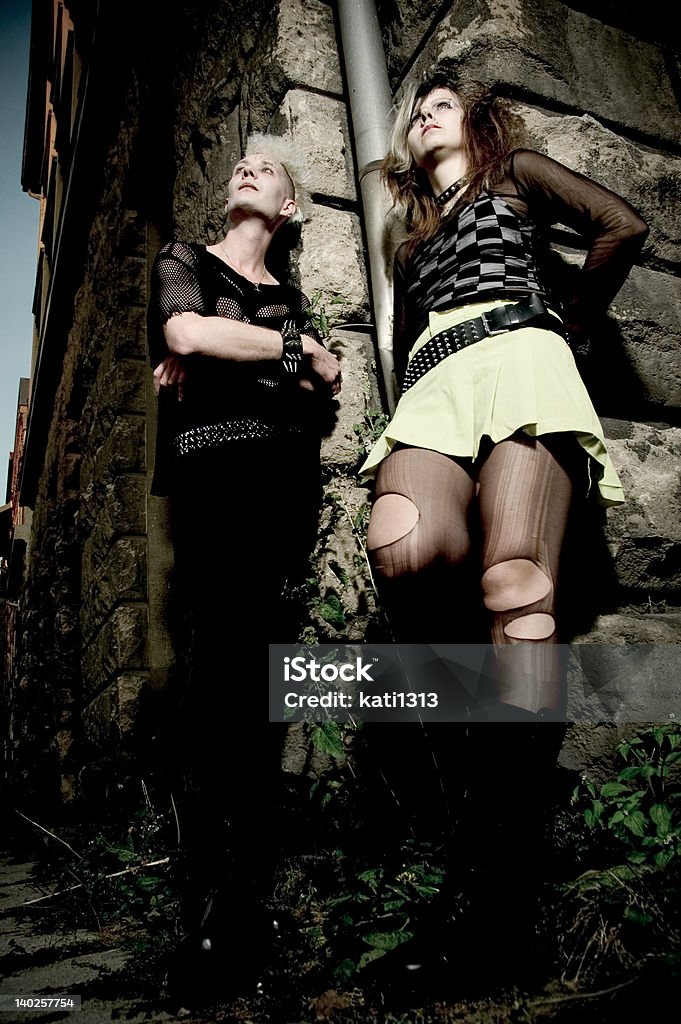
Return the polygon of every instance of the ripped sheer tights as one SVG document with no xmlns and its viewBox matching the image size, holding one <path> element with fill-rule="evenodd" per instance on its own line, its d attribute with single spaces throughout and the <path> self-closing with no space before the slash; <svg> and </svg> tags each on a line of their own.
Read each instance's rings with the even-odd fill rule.
<svg viewBox="0 0 681 1024">
<path fill-rule="evenodd" d="M 400 586 L 437 566 L 459 567 L 467 560 L 472 548 L 470 521 L 476 490 L 482 546 L 481 580 L 482 600 L 491 617 L 491 637 L 496 649 L 498 700 L 534 711 L 543 707 L 560 710 L 563 698 L 555 617 L 555 591 L 559 561 L 573 490 L 574 439 L 565 435 L 549 435 L 537 440 L 521 433 L 493 446 L 480 465 L 419 448 L 398 448 L 381 464 L 376 483 L 376 496 L 366 541 L 376 574 L 397 595 Z M 452 594 L 451 634 L 458 636 L 456 603 Z M 457 578 L 450 577 L 453 589 Z"/>
</svg>

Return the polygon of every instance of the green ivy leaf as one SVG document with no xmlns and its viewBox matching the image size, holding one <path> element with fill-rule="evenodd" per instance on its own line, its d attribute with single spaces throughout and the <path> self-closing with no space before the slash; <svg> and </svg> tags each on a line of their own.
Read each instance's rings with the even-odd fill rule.
<svg viewBox="0 0 681 1024">
<path fill-rule="evenodd" d="M 608 875 L 617 880 L 630 881 L 638 877 L 638 875 L 632 868 L 627 865 L 621 864 L 607 870 L 607 875 Z"/>
<path fill-rule="evenodd" d="M 334 909 L 339 906 L 346 902 L 352 898 L 351 894 L 345 894 L 343 895 L 326 901 L 325 906 L 330 909 Z"/>
<path fill-rule="evenodd" d="M 623 794 L 627 794 L 630 792 L 628 787 L 618 782 L 611 782 L 603 784 L 601 787 L 600 793 L 602 798 L 609 798 L 618 796 Z"/>
<path fill-rule="evenodd" d="M 664 837 L 670 832 L 672 817 L 669 807 L 665 804 L 653 804 L 649 811 L 650 817 L 657 827 L 658 836 Z"/>
<path fill-rule="evenodd" d="M 338 759 L 345 759 L 345 750 L 342 733 L 339 724 L 334 722 L 326 722 L 322 723 L 313 723 L 311 730 L 311 739 L 313 744 L 317 749 Z"/>
<path fill-rule="evenodd" d="M 618 773 L 618 778 L 623 781 L 634 779 L 640 775 L 642 770 L 640 766 L 630 766 L 623 769 Z"/>
<path fill-rule="evenodd" d="M 424 872 L 421 879 L 422 883 L 427 885 L 440 886 L 444 881 L 444 873 L 436 871 L 432 871 L 430 872 Z"/>
<path fill-rule="evenodd" d="M 334 968 L 333 973 L 335 978 L 340 981 L 345 981 L 352 977 L 356 972 L 358 968 L 358 963 L 349 958 L 342 961 Z"/>
<path fill-rule="evenodd" d="M 346 623 L 345 612 L 342 604 L 339 598 L 335 595 L 330 595 L 326 600 L 320 603 L 319 608 L 319 613 L 323 620 L 333 625 L 344 626 Z"/>
<path fill-rule="evenodd" d="M 374 948 L 362 954 L 358 962 L 358 969 L 360 970 L 372 962 L 384 956 L 386 952 L 384 949 Z"/>
<path fill-rule="evenodd" d="M 369 869 L 362 872 L 357 876 L 360 881 L 365 882 L 374 893 L 376 892 L 383 875 L 383 871 L 379 868 Z"/>
<path fill-rule="evenodd" d="M 149 875 L 141 875 L 136 878 L 137 886 L 145 892 L 152 892 L 157 889 L 163 884 L 163 879 Z"/>
<path fill-rule="evenodd" d="M 645 852 L 641 851 L 632 851 L 627 854 L 627 859 L 631 864 L 641 865 L 647 862 L 648 856 Z"/>
<path fill-rule="evenodd" d="M 634 811 L 624 818 L 623 825 L 636 836 L 642 837 L 646 835 L 647 817 L 640 811 Z"/>
<path fill-rule="evenodd" d="M 138 859 L 138 855 L 129 846 L 115 845 L 110 843 L 103 837 L 98 837 L 98 844 L 102 846 L 109 852 L 114 855 L 122 862 L 128 864 L 133 861 Z"/>
<path fill-rule="evenodd" d="M 633 905 L 628 905 L 625 910 L 624 914 L 625 918 L 635 923 L 646 925 L 652 923 L 653 917 L 639 908 Z"/>
<path fill-rule="evenodd" d="M 386 887 L 390 890 L 394 892 L 399 896 L 404 899 L 409 899 L 409 895 L 410 895 L 406 886 L 390 884 Z"/>
<path fill-rule="evenodd" d="M 361 936 L 364 942 L 375 949 L 385 952 L 395 949 L 400 945 L 410 940 L 413 936 L 412 932 L 397 930 L 383 932 L 374 932 Z"/>
<path fill-rule="evenodd" d="M 412 883 L 413 888 L 420 894 L 429 898 L 439 893 L 439 889 L 437 887 L 419 884 L 417 883 Z"/>
</svg>

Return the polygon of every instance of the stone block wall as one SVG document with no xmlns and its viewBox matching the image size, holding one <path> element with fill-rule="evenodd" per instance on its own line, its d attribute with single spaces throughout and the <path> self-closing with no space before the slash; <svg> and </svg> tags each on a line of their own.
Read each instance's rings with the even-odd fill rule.
<svg viewBox="0 0 681 1024">
<path fill-rule="evenodd" d="M 534 147 L 620 193 L 639 209 L 652 229 L 640 260 L 613 303 L 607 322 L 597 325 L 589 350 L 581 354 L 581 367 L 605 423 L 614 460 L 622 472 L 629 499 L 625 506 L 608 514 L 607 535 L 618 585 L 609 598 L 625 614 L 633 614 L 625 629 L 630 640 L 637 609 L 649 607 L 648 597 L 664 598 L 674 607 L 679 604 L 679 443 L 681 363 L 678 338 L 679 274 L 678 223 L 681 198 L 681 115 L 667 53 L 658 45 L 555 0 L 509 0 L 503 4 L 461 1 L 445 10 L 427 0 L 415 4 L 398 2 L 384 22 L 391 79 L 397 91 L 439 58 L 453 58 L 463 75 L 488 81 L 519 102 Z M 564 230 L 556 233 L 556 243 L 567 264 L 582 262 L 579 242 Z M 607 638 L 615 642 L 622 632 L 610 617 Z M 595 623 L 595 635 L 603 637 L 602 624 Z"/>
<path fill-rule="evenodd" d="M 461 1 L 447 6 L 427 0 L 410 4 L 379 4 L 390 78 L 395 93 L 439 57 L 454 57 L 464 74 L 490 80 L 519 101 L 534 146 L 621 193 L 641 211 L 653 228 L 639 266 L 635 267 L 588 351 L 580 353 L 583 372 L 605 421 L 612 449 L 631 498 L 626 506 L 609 514 L 605 540 L 612 558 L 601 609 L 608 619 L 593 619 L 577 639 L 606 636 L 616 642 L 626 615 L 626 635 L 648 636 L 653 616 L 669 616 L 659 627 L 667 636 L 678 598 L 679 518 L 669 514 L 678 485 L 680 367 L 678 349 L 679 258 L 676 229 L 681 191 L 678 138 L 681 118 L 666 55 L 659 45 L 556 1 L 511 0 L 503 5 Z M 220 230 L 228 168 L 251 130 L 290 135 L 310 168 L 314 207 L 291 263 L 305 292 L 341 302 L 330 309 L 344 322 L 369 323 L 370 317 L 352 150 L 332 6 L 317 0 L 285 0 L 262 17 L 250 51 L 239 51 L 240 91 L 231 76 L 209 87 L 207 73 L 187 82 L 177 124 L 178 173 L 174 193 L 176 234 L 211 241 Z M 323 444 L 327 498 L 322 519 L 323 551 L 319 566 L 319 603 L 333 596 L 344 606 L 341 621 L 327 622 L 311 609 L 311 639 L 363 638 L 373 600 L 357 526 L 366 515 L 366 491 L 355 483 L 360 451 L 380 413 L 370 332 L 355 334 L 339 329 L 333 342 L 343 358 L 345 383 L 335 429 Z M 579 239 L 562 229 L 554 239 L 567 268 L 582 261 Z"/>
<path fill-rule="evenodd" d="M 221 80 L 215 67 L 212 91 L 205 77 L 182 79 L 183 102 L 177 113 L 176 136 L 178 171 L 173 194 L 175 235 L 190 240 L 213 242 L 223 229 L 227 180 L 250 132 L 264 132 L 291 137 L 308 172 L 312 207 L 290 259 L 290 277 L 311 298 L 321 302 L 337 324 L 329 345 L 342 357 L 344 385 L 334 427 L 322 444 L 325 490 L 320 547 L 314 573 L 318 580 L 310 594 L 308 639 L 363 638 L 374 604 L 361 545 L 368 491 L 356 483 L 356 471 L 364 437 L 378 408 L 360 208 L 357 193 L 350 132 L 332 6 L 319 0 L 283 0 L 263 15 L 252 50 L 245 52 L 243 39 L 237 53 L 232 26 L 224 25 L 224 61 L 243 69 L 240 90 L 236 92 L 233 74 Z M 331 598 L 343 607 L 332 624 L 319 613 Z M 263 622 L 263 642 L 268 641 L 267 624 Z M 199 149 L 190 140 L 203 140 Z"/>
<path fill-rule="evenodd" d="M 76 310 L 73 343 L 80 355 L 78 393 L 84 395 L 80 423 L 82 453 L 78 529 L 81 558 L 80 615 L 80 736 L 95 759 L 121 747 L 134 747 L 145 708 L 165 682 L 174 659 L 164 606 L 169 594 L 172 557 L 164 500 L 150 495 L 150 480 L 153 467 L 156 412 L 151 386 L 146 337 L 149 268 L 151 260 L 149 226 L 144 211 L 129 208 L 126 198 L 133 152 L 139 144 L 140 127 L 132 115 L 137 100 L 135 82 L 126 105 L 126 117 L 110 157 L 111 178 L 106 184 L 90 249 L 92 271 L 84 283 Z M 81 318 L 85 323 L 94 316 L 97 346 L 87 330 L 79 332 Z"/>
<path fill-rule="evenodd" d="M 148 702 L 166 681 L 174 660 L 167 623 L 172 560 L 165 502 L 148 494 L 155 425 L 145 334 L 148 274 L 155 252 L 169 236 L 211 243 L 223 231 L 226 183 L 250 131 L 290 135 L 309 169 L 313 208 L 290 260 L 292 279 L 336 320 L 330 344 L 343 358 L 344 385 L 333 428 L 323 442 L 325 496 L 306 634 L 308 640 L 389 639 L 376 607 L 363 545 L 369 491 L 358 483 L 356 470 L 382 418 L 352 140 L 332 4 L 319 0 L 285 0 L 240 5 L 213 0 L 205 5 L 189 2 L 167 30 L 168 92 L 172 140 L 158 169 L 170 202 L 161 228 L 131 183 L 150 126 L 142 118 L 149 91 L 143 63 L 124 83 L 121 120 L 113 134 L 74 309 L 36 503 L 21 614 L 15 741 L 39 752 L 26 772 L 40 769 L 66 801 L 87 784 L 89 762 L 134 743 Z M 625 195 L 653 227 L 643 254 L 582 361 L 630 502 L 609 514 L 605 536 L 608 564 L 600 606 L 578 635 L 583 642 L 678 641 L 681 532 L 678 515 L 681 389 L 678 354 L 679 272 L 678 214 L 681 203 L 681 117 L 661 46 L 553 0 L 505 0 L 504 4 L 466 0 L 394 0 L 378 3 L 393 92 L 441 55 L 456 58 L 463 72 L 493 81 L 521 102 L 534 146 Z M 554 239 L 568 267 L 582 259 L 578 240 L 562 230 Z M 565 764 L 584 765 L 589 740 L 577 733 L 564 750 Z"/>
<path fill-rule="evenodd" d="M 573 599 L 586 597 L 592 613 L 573 637 L 578 643 L 680 643 L 680 450 L 679 261 L 678 225 L 681 196 L 681 114 L 678 101 L 678 55 L 664 48 L 667 38 L 642 12 L 610 25 L 597 16 L 617 21 L 617 5 L 580 3 L 581 11 L 556 0 L 507 0 L 503 3 L 464 0 L 444 6 L 432 0 L 381 5 L 390 79 L 395 93 L 439 58 L 454 58 L 463 75 L 489 82 L 520 103 L 533 146 L 627 197 L 650 224 L 651 232 L 639 262 L 614 301 L 607 320 L 597 326 L 588 349 L 579 353 L 580 367 L 602 416 L 613 460 L 620 471 L 628 499 L 626 505 L 608 512 L 604 531 L 605 559 L 570 566 Z M 618 727 L 572 728 L 561 755 L 564 766 L 592 772 L 596 763 L 608 759 Z M 584 252 L 567 231 L 558 231 L 553 239 L 566 264 L 580 265 Z"/>
<path fill-rule="evenodd" d="M 78 767 L 73 755 L 73 740 L 78 718 L 78 694 L 74 684 L 78 677 L 79 643 L 78 627 L 80 570 L 75 533 L 75 523 L 78 506 L 78 485 L 79 440 L 76 421 L 68 415 L 68 386 L 74 367 L 67 361 L 65 368 L 66 381 L 55 397 L 55 408 L 59 419 L 54 421 L 48 437 L 45 469 L 33 518 L 25 585 L 20 597 L 16 623 L 18 631 L 11 711 L 10 729 L 16 786 L 22 792 L 39 793 L 45 801 L 69 800 L 73 794 Z"/>
<path fill-rule="evenodd" d="M 150 576 L 163 589 L 170 562 L 168 532 L 156 525 L 163 518 L 162 501 L 149 496 L 149 472 L 152 462 L 155 415 L 150 392 L 145 322 L 148 297 L 147 223 L 143 212 L 130 208 L 131 168 L 140 137 L 140 84 L 134 76 L 115 85 L 125 91 L 124 114 L 112 133 L 72 316 L 36 500 L 25 583 L 21 599 L 22 633 L 19 691 L 25 698 L 15 710 L 18 745 L 32 750 L 64 802 L 89 792 L 89 770 L 110 753 L 134 745 L 143 703 L 167 672 L 173 656 L 161 620 L 150 623 Z M 32 786 L 44 800 L 48 794 L 32 779 Z M 156 564 L 149 569 L 150 551 Z"/>
<path fill-rule="evenodd" d="M 73 797 L 111 792 L 122 781 L 99 769 L 150 738 L 149 711 L 172 673 L 175 660 L 169 624 L 173 561 L 166 502 L 149 494 L 156 424 L 145 328 L 150 266 L 159 247 L 171 235 L 210 242 L 223 231 L 226 184 L 247 135 L 255 129 L 291 134 L 310 166 L 314 210 L 292 260 L 293 279 L 347 323 L 368 325 L 369 313 L 361 227 L 332 7 L 316 0 L 238 5 L 216 1 L 208 5 L 184 4 L 163 37 L 170 62 L 158 82 L 158 65 L 131 61 L 127 51 L 112 67 L 111 96 L 120 96 L 118 120 L 100 129 L 108 135 L 104 164 L 89 170 L 99 183 L 44 454 L 21 602 L 19 651 L 12 724 L 18 771 L 42 797 L 69 802 Z M 348 538 L 320 558 L 319 587 L 310 598 L 316 607 L 349 585 L 348 620 L 358 638 L 370 609 L 351 516 L 362 518 L 367 492 L 348 483 L 362 444 L 355 429 L 374 402 L 369 366 L 374 358 L 369 328 L 343 332 L 334 343 L 343 351 L 349 399 L 338 411 L 336 428 L 325 442 L 324 466 L 330 489 L 324 521 L 348 521 Z M 171 143 L 151 120 L 160 111 L 173 130 Z M 150 130 L 167 145 L 161 154 L 148 140 Z M 172 189 L 172 209 L 163 211 L 162 193 L 169 197 Z M 79 154 L 86 161 L 90 140 L 85 138 Z M 344 497 L 341 506 L 332 487 L 335 480 Z M 318 615 L 320 629 L 336 629 Z"/>
</svg>

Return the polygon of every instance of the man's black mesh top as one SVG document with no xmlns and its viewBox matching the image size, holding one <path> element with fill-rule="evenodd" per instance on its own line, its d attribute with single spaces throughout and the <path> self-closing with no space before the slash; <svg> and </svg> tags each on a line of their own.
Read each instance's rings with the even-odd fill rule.
<svg viewBox="0 0 681 1024">
<path fill-rule="evenodd" d="M 281 360 L 235 361 L 196 354 L 182 358 L 187 373 L 182 402 L 173 388 L 161 391 L 155 465 L 152 493 L 165 494 L 172 490 L 178 478 L 173 466 L 179 458 L 187 470 L 197 454 L 235 450 L 234 446 L 255 442 L 254 460 L 262 450 L 262 443 L 298 438 L 318 450 L 321 424 L 330 404 L 324 392 L 301 389 L 296 375 L 285 372 Z M 293 320 L 301 332 L 320 340 L 308 314 L 310 303 L 304 294 L 290 284 L 253 284 L 208 251 L 204 245 L 174 242 L 160 249 L 152 270 L 148 326 L 150 361 L 156 367 L 168 354 L 162 327 L 173 314 L 191 312 L 206 316 L 221 316 L 280 331 L 285 320 Z"/>
<path fill-rule="evenodd" d="M 286 320 L 294 320 L 302 333 L 318 337 L 307 313 L 310 303 L 304 294 L 290 285 L 256 285 L 240 275 L 202 245 L 176 242 L 165 245 L 159 252 L 153 267 L 149 319 L 150 358 L 157 365 L 168 353 L 161 328 L 174 313 L 191 312 L 206 316 L 220 316 L 279 331 Z M 271 426 L 297 423 L 305 420 L 309 393 L 300 388 L 292 375 L 284 373 L 280 360 L 255 361 L 235 361 L 200 355 L 184 357 L 187 374 L 182 403 L 174 403 L 173 429 L 176 434 L 196 427 L 248 418 L 258 420 Z"/>
</svg>

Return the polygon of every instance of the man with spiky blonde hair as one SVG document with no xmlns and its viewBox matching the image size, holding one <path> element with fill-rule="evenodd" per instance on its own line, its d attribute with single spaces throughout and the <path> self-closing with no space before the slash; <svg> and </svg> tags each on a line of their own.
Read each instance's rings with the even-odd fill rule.
<svg viewBox="0 0 681 1024">
<path fill-rule="evenodd" d="M 254 780 L 263 777 L 260 761 L 274 762 L 271 742 L 241 722 L 266 723 L 262 684 L 266 641 L 297 639 L 296 602 L 283 596 L 308 575 L 307 557 L 316 537 L 320 493 L 319 454 L 321 426 L 341 382 L 338 358 L 323 347 L 310 318 L 310 303 L 300 290 L 275 278 L 265 263 L 274 236 L 285 224 L 302 220 L 306 192 L 294 156 L 284 140 L 259 135 L 252 140 L 228 182 L 228 229 L 223 239 L 208 245 L 174 241 L 162 247 L 153 266 L 149 329 L 155 383 L 162 407 L 160 464 L 164 466 L 173 519 L 177 594 L 188 613 L 178 652 L 182 661 L 168 758 L 180 798 L 180 817 L 186 844 L 194 849 L 183 885 L 186 961 L 179 974 L 207 990 L 206 968 L 225 985 L 228 962 L 235 977 L 247 978 L 258 936 L 253 936 L 254 906 L 267 878 L 267 807 L 277 776 L 264 791 Z"/>
</svg>

